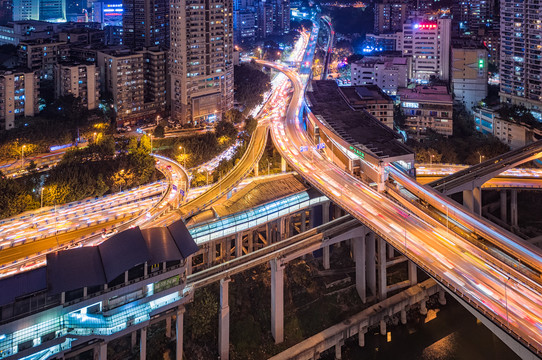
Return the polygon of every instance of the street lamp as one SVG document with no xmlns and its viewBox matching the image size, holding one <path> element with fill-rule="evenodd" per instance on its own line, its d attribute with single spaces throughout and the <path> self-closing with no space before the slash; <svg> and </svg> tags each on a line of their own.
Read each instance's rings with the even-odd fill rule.
<svg viewBox="0 0 542 360">
<path fill-rule="evenodd" d="M 21 150 L 21 170 L 23 169 L 24 165 L 24 150 L 26 146 L 27 145 L 22 145 Z"/>
<path fill-rule="evenodd" d="M 93 143 L 96 143 L 96 138 L 97 134 L 95 131 L 93 134 Z"/>
<path fill-rule="evenodd" d="M 480 152 L 478 152 L 479 156 L 479 163 L 481 163 L 483 158 L 485 158 L 485 156 L 480 154 Z"/>
<path fill-rule="evenodd" d="M 122 169 L 120 171 L 120 175 L 124 175 L 124 171 L 126 170 Z M 122 192 L 122 182 L 120 182 L 120 192 Z M 122 181 L 124 181 L 124 176 L 121 177 Z"/>
<path fill-rule="evenodd" d="M 432 162 L 435 155 L 433 153 L 430 157 L 430 167 L 432 167 Z"/>
<path fill-rule="evenodd" d="M 186 155 L 185 148 L 184 148 L 181 146 L 179 146 L 179 150 L 183 150 L 183 165 L 185 169 L 186 167 Z"/>
<path fill-rule="evenodd" d="M 41 187 L 40 194 L 41 201 L 40 202 L 40 208 L 44 207 L 43 206 L 43 192 L 45 188 L 43 187 Z"/>
</svg>

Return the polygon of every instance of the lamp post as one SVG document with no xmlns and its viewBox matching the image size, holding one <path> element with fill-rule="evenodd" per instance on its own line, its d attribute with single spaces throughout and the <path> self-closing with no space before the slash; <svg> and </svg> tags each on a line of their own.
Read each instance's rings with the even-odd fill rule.
<svg viewBox="0 0 542 360">
<path fill-rule="evenodd" d="M 480 154 L 480 152 L 478 152 L 479 156 L 479 163 L 481 163 L 483 158 L 485 158 L 485 156 Z"/>
<path fill-rule="evenodd" d="M 435 155 L 432 154 L 430 157 L 430 167 L 432 167 L 432 162 Z"/>
<path fill-rule="evenodd" d="M 27 145 L 22 145 L 21 150 L 21 171 L 24 167 L 24 150 L 26 146 Z"/>
<path fill-rule="evenodd" d="M 97 134 L 95 131 L 93 134 L 93 143 L 96 143 L 96 138 Z"/>
<path fill-rule="evenodd" d="M 124 180 L 124 171 L 126 170 L 122 169 L 120 171 L 120 175 L 122 175 L 121 179 L 122 179 L 123 182 Z M 119 189 L 121 193 L 122 191 L 122 183 L 121 181 L 119 187 L 121 188 Z"/>
<path fill-rule="evenodd" d="M 183 165 L 185 169 L 186 167 L 186 155 L 185 148 L 181 146 L 179 146 L 179 150 L 183 150 Z"/>
<path fill-rule="evenodd" d="M 40 208 L 44 207 L 43 206 L 43 195 L 44 187 L 41 187 L 40 192 Z"/>
</svg>

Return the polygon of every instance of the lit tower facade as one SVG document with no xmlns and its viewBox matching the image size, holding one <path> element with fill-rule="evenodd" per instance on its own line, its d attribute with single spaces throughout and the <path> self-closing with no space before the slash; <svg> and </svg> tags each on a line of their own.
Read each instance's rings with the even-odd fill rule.
<svg viewBox="0 0 542 360">
<path fill-rule="evenodd" d="M 542 12 L 538 0 L 501 0 L 500 5 L 501 46 L 500 55 L 500 93 L 501 101 L 505 103 L 523 105 L 533 110 L 533 114 L 541 121 L 542 99 Z"/>
<path fill-rule="evenodd" d="M 233 108 L 233 0 L 172 0 L 170 12 L 171 34 L 171 43 L 169 55 L 171 80 L 171 115 L 173 120 L 183 123 L 213 120 L 221 116 L 221 113 Z"/>
</svg>

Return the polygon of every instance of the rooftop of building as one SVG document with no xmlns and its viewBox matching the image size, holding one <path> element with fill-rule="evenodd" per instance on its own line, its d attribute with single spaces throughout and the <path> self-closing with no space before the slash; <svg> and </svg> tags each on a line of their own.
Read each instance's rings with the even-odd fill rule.
<svg viewBox="0 0 542 360">
<path fill-rule="evenodd" d="M 101 29 L 82 27 L 77 27 L 75 28 L 70 28 L 62 29 L 59 33 L 82 34 L 85 33 L 102 33 L 105 31 Z"/>
<path fill-rule="evenodd" d="M 376 85 L 362 85 L 358 86 L 339 87 L 339 92 L 348 103 L 350 105 L 354 105 L 371 101 L 386 101 L 391 103 L 393 100 Z"/>
<path fill-rule="evenodd" d="M 13 28 L 17 25 L 18 26 L 25 26 L 25 25 L 37 27 L 53 27 L 57 26 L 57 24 L 45 21 L 33 20 L 21 20 L 17 21 L 11 21 L 6 24 L 2 25 L 0 25 L 0 27 L 4 27 Z"/>
<path fill-rule="evenodd" d="M 366 56 L 362 59 L 353 63 L 355 64 L 363 65 L 370 64 L 380 64 L 401 65 L 407 65 L 409 60 L 405 57 L 402 57 L 400 53 L 392 52 L 395 54 L 386 53 L 382 52 L 377 56 Z"/>
<path fill-rule="evenodd" d="M 92 49 L 97 50 L 105 54 L 116 57 L 121 57 L 134 55 L 139 54 L 146 51 L 149 52 L 157 52 L 155 53 L 165 52 L 164 50 L 157 46 L 147 48 L 135 49 L 130 48 L 123 45 L 107 46 L 102 46 L 101 44 L 97 46 L 85 46 L 84 48 Z"/>
<path fill-rule="evenodd" d="M 400 88 L 397 94 L 402 101 L 406 100 L 409 101 L 425 101 L 448 102 L 453 103 L 452 96 L 448 90 L 447 86 L 441 85 L 426 86 L 424 85 L 419 85 L 414 88 Z"/>
<path fill-rule="evenodd" d="M 55 38 L 41 38 L 37 39 L 22 41 L 18 44 L 22 45 L 33 46 L 37 46 L 47 44 L 56 44 L 61 45 L 68 44 L 64 41 L 61 41 Z"/>
<path fill-rule="evenodd" d="M 376 156 L 386 158 L 413 154 L 411 150 L 400 142 L 401 136 L 375 118 L 367 112 L 363 110 L 356 111 L 348 104 L 346 99 L 342 95 L 337 83 L 333 80 L 321 80 L 319 81 L 313 81 L 307 95 L 311 109 L 315 116 L 321 116 L 330 127 L 346 141 L 352 145 L 367 149 Z"/>
<path fill-rule="evenodd" d="M 475 38 L 470 37 L 468 38 L 463 38 L 465 37 L 459 38 L 455 37 L 451 39 L 452 48 L 457 49 L 486 49 L 486 48 L 481 41 Z"/>
<path fill-rule="evenodd" d="M 0 76 L 16 74 L 23 74 L 34 73 L 35 71 L 36 70 L 32 70 L 25 67 L 17 67 L 15 68 L 3 70 L 0 70 Z"/>
</svg>

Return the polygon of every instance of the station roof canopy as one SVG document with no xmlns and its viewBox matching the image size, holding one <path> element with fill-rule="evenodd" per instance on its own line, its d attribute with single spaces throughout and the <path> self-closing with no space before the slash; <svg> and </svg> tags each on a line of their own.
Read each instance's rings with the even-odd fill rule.
<svg viewBox="0 0 542 360">
<path fill-rule="evenodd" d="M 91 286 L 96 286 L 108 283 L 126 271 L 145 262 L 149 265 L 169 261 L 182 260 L 195 253 L 199 248 L 181 219 L 167 227 L 141 230 L 138 226 L 118 233 L 97 246 L 91 246 L 59 251 L 47 254 L 47 263 L 46 267 L 20 273 L 0 280 L 0 306 L 13 302 L 18 298 L 37 292 L 46 290 L 52 295 Z"/>
</svg>

